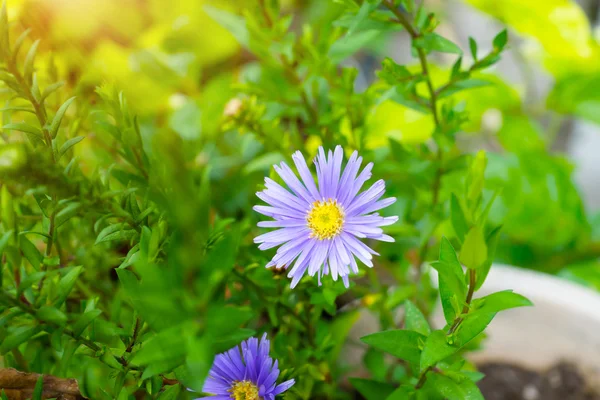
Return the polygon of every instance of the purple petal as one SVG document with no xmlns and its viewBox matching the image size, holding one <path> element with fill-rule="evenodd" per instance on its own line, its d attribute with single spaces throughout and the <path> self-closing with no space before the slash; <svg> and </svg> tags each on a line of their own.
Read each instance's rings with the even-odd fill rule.
<svg viewBox="0 0 600 400">
<path fill-rule="evenodd" d="M 318 192 L 313 178 L 308 168 L 305 160 L 301 153 L 298 151 L 292 155 L 293 160 L 305 186 L 313 197 L 313 201 L 319 200 L 319 192 Z"/>
</svg>

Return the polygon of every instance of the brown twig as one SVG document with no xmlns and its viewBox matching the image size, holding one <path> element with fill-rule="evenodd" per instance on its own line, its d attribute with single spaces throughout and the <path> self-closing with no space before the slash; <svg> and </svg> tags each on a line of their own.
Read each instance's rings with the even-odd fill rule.
<svg viewBox="0 0 600 400">
<path fill-rule="evenodd" d="M 0 389 L 4 390 L 8 398 L 12 400 L 24 400 L 32 396 L 36 383 L 41 375 L 34 373 L 25 373 L 12 368 L 0 369 Z M 43 382 L 42 399 L 48 399 L 53 398 L 67 400 L 75 400 L 86 399 L 81 394 L 77 381 L 73 379 L 60 378 L 48 375 L 43 375 Z"/>
</svg>

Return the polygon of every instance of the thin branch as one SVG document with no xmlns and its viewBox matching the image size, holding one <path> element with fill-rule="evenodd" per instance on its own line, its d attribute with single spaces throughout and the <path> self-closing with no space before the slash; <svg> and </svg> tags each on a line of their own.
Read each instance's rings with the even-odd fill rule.
<svg viewBox="0 0 600 400">
<path fill-rule="evenodd" d="M 0 389 L 4 389 L 9 398 L 30 398 L 41 374 L 23 372 L 10 368 L 0 369 Z M 60 378 L 48 375 L 43 375 L 43 385 L 42 398 L 47 399 L 51 398 L 68 399 L 84 399 L 80 392 L 77 381 L 73 379 Z"/>
</svg>

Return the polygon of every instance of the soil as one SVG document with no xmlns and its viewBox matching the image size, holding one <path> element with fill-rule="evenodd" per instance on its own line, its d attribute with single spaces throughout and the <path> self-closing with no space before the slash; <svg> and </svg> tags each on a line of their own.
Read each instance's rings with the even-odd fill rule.
<svg viewBox="0 0 600 400">
<path fill-rule="evenodd" d="M 560 363 L 542 373 L 525 369 L 517 366 L 501 363 L 486 363 L 477 367 L 486 376 L 477 383 L 486 400 L 600 400 L 600 393 L 591 389 L 588 383 L 590 383 L 576 367 L 567 363 Z"/>
</svg>

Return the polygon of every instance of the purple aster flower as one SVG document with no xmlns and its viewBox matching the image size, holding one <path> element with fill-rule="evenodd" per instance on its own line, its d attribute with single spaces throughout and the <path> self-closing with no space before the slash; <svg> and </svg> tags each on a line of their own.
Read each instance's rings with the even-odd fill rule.
<svg viewBox="0 0 600 400">
<path fill-rule="evenodd" d="M 295 287 L 307 270 L 310 276 L 318 275 L 319 282 L 322 275 L 331 275 L 336 282 L 340 276 L 347 288 L 349 272 L 358 273 L 356 258 L 366 265 L 372 267 L 372 254 L 378 254 L 360 240 L 365 238 L 393 242 L 393 238 L 383 233 L 381 227 L 395 223 L 399 217 L 384 217 L 375 212 L 394 203 L 396 198 L 381 199 L 385 190 L 384 180 L 377 181 L 368 189 L 359 193 L 364 184 L 371 176 L 372 163 L 367 164 L 359 174 L 362 161 L 356 151 L 351 155 L 344 169 L 342 169 L 343 149 L 338 145 L 333 153 L 330 149 L 327 156 L 321 146 L 314 162 L 316 167 L 318 188 L 302 155 L 298 150 L 292 157 L 302 181 L 298 179 L 290 167 L 283 162 L 273 167 L 292 192 L 287 190 L 269 178 L 265 178 L 266 189 L 256 195 L 269 206 L 255 206 L 254 210 L 275 220 L 258 222 L 258 227 L 280 228 L 255 238 L 255 243 L 260 243 L 259 249 L 264 250 L 279 246 L 276 254 L 266 267 L 287 268 L 293 264 L 287 276 L 292 278 L 291 287 Z"/>
<path fill-rule="evenodd" d="M 237 346 L 224 353 L 217 355 L 203 387 L 203 392 L 214 395 L 209 399 L 216 400 L 274 400 L 276 396 L 284 392 L 296 383 L 293 379 L 277 385 L 276 382 L 279 375 L 278 362 L 269 356 L 270 343 L 265 332 L 260 341 L 256 338 L 251 338 L 241 343 L 241 348 Z"/>
</svg>

